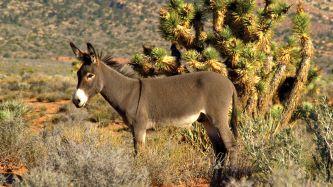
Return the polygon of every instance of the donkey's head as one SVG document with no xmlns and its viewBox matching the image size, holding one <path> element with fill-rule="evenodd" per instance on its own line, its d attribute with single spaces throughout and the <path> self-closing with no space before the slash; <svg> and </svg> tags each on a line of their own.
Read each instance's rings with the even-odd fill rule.
<svg viewBox="0 0 333 187">
<path fill-rule="evenodd" d="M 82 62 L 82 66 L 80 68 L 77 72 L 78 81 L 76 90 L 73 95 L 72 100 L 76 107 L 80 108 L 85 106 L 88 100 L 92 97 L 100 92 L 103 88 L 104 83 L 103 80 L 103 76 L 100 65 L 101 61 L 94 48 L 90 43 L 87 43 L 87 52 L 83 52 L 79 49 L 72 43 L 70 43 L 71 48 L 78 59 Z"/>
</svg>

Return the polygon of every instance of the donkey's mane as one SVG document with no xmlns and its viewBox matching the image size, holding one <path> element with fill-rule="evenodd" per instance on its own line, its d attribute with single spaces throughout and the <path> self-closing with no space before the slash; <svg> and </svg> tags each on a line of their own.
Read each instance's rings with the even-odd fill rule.
<svg viewBox="0 0 333 187">
<path fill-rule="evenodd" d="M 107 65 L 118 72 L 128 77 L 134 78 L 138 78 L 140 77 L 138 73 L 135 71 L 133 69 L 129 64 L 123 64 L 116 62 L 118 61 L 113 60 L 113 57 L 111 55 L 107 55 L 103 57 L 101 52 L 99 55 L 98 55 L 101 60 Z"/>
</svg>

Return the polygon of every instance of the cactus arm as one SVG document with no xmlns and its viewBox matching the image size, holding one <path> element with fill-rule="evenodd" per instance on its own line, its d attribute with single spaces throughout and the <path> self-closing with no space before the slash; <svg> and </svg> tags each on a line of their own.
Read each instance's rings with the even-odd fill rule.
<svg viewBox="0 0 333 187">
<path fill-rule="evenodd" d="M 301 37 L 302 49 L 302 54 L 301 63 L 300 67 L 297 72 L 297 76 L 296 81 L 294 87 L 291 92 L 290 96 L 285 104 L 286 108 L 282 116 L 281 122 L 277 128 L 277 130 L 282 129 L 287 125 L 291 118 L 294 111 L 299 103 L 299 99 L 304 94 L 301 94 L 304 89 L 305 86 L 308 79 L 308 73 L 311 65 L 311 61 L 313 46 L 311 39 L 306 36 Z"/>
</svg>

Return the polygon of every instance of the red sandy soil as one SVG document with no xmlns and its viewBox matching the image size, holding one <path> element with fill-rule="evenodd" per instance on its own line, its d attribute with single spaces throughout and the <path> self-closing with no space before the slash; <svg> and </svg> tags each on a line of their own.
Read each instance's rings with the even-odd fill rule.
<svg viewBox="0 0 333 187">
<path fill-rule="evenodd" d="M 59 56 L 55 58 L 56 61 L 63 62 L 72 62 L 76 60 L 76 59 L 72 57 L 63 56 Z"/>
<path fill-rule="evenodd" d="M 12 161 L 8 160 L 10 161 L 0 161 L 0 174 L 12 174 L 20 176 L 24 174 L 28 171 L 26 167 L 21 165 L 20 166 L 14 165 Z"/>
<path fill-rule="evenodd" d="M 54 102 L 40 102 L 35 99 L 29 99 L 24 101 L 25 103 L 33 108 L 34 114 L 38 114 L 42 113 L 44 115 L 40 116 L 36 117 L 38 118 L 33 119 L 32 126 L 33 130 L 39 131 L 43 126 L 44 123 L 52 119 L 53 116 L 58 113 L 60 107 L 70 103 L 70 100 L 62 100 Z M 27 117 L 32 118 L 32 116 L 29 116 Z"/>
<path fill-rule="evenodd" d="M 28 170 L 25 166 L 20 164 L 18 165 L 12 164 L 16 162 L 9 160 L 3 160 L 5 161 L 0 161 L 0 174 L 5 176 L 7 179 L 12 180 L 14 179 L 8 179 L 15 176 L 20 180 L 22 179 L 22 175 L 24 175 Z M 1 184 L 0 183 L 0 187 L 5 186 L 12 186 L 12 185 L 5 183 Z"/>
</svg>

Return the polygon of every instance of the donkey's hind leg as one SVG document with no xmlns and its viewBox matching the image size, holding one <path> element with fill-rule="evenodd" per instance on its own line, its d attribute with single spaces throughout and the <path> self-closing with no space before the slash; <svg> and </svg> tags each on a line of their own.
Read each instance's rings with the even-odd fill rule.
<svg viewBox="0 0 333 187">
<path fill-rule="evenodd" d="M 211 185 L 209 186 L 220 186 L 222 183 L 221 178 L 222 180 L 222 168 L 221 166 L 223 165 L 227 150 L 223 142 L 218 129 L 212 123 L 207 120 L 201 123 L 204 125 L 211 142 L 213 146 L 216 158 L 216 160 L 214 164 L 214 168 L 213 175 L 211 181 Z"/>
<path fill-rule="evenodd" d="M 236 139 L 229 125 L 229 122 L 228 115 L 223 115 L 223 117 L 220 117 L 218 121 L 215 124 L 218 129 L 224 145 L 226 149 L 227 153 L 229 157 L 230 165 L 233 168 L 237 160 L 237 144 Z"/>
<path fill-rule="evenodd" d="M 206 120 L 207 121 L 202 122 L 206 130 L 208 136 L 213 146 L 214 152 L 216 157 L 218 161 L 223 161 L 227 150 L 219 133 L 219 130 L 215 127 L 210 122 Z"/>
<path fill-rule="evenodd" d="M 220 110 L 217 112 L 213 112 L 208 115 L 208 118 L 211 125 L 209 128 L 212 129 L 216 130 L 218 135 L 214 135 L 214 137 L 219 137 L 218 141 L 217 154 L 218 158 L 220 162 L 224 163 L 226 155 L 227 156 L 228 155 L 230 159 L 230 164 L 234 166 L 234 162 L 236 159 L 236 153 L 237 143 L 233 133 L 232 133 L 231 129 L 229 125 L 228 108 L 225 108 L 225 110 Z"/>
</svg>

